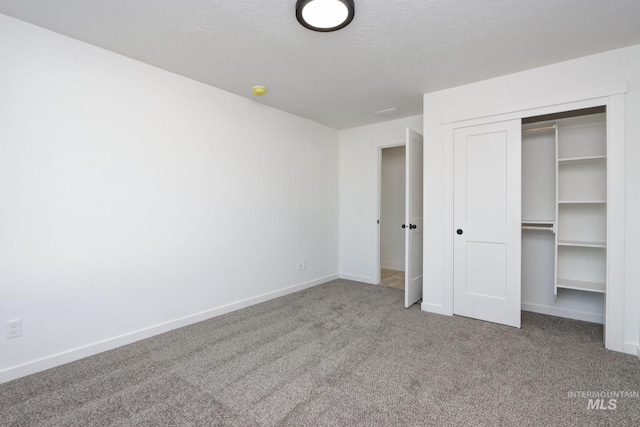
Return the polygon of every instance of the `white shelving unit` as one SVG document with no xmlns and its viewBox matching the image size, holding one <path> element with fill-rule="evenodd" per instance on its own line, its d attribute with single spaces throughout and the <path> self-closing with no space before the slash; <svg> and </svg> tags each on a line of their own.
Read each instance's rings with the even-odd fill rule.
<svg viewBox="0 0 640 427">
<path fill-rule="evenodd" d="M 557 120 L 557 212 L 555 296 L 559 289 L 569 289 L 600 293 L 606 293 L 607 221 L 607 157 L 606 122 L 605 113 Z"/>
</svg>

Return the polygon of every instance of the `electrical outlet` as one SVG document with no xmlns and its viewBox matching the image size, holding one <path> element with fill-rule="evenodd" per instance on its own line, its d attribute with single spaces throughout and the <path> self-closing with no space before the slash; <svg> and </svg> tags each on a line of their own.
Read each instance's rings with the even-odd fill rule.
<svg viewBox="0 0 640 427">
<path fill-rule="evenodd" d="M 6 335 L 7 339 L 11 338 L 15 338 L 21 336 L 22 327 L 21 320 L 22 319 L 15 319 L 17 320 L 7 321 L 6 324 Z"/>
<path fill-rule="evenodd" d="M 298 267 L 298 271 L 300 271 L 304 269 L 305 267 L 305 262 L 303 261 L 298 261 L 297 265 Z"/>
</svg>

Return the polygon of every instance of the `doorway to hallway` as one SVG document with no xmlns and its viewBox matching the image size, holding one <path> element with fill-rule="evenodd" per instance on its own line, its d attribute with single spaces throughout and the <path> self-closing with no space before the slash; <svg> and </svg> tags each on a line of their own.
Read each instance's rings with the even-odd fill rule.
<svg viewBox="0 0 640 427">
<path fill-rule="evenodd" d="M 405 145 L 381 149 L 380 184 L 380 284 L 400 289 L 405 289 L 404 279 L 405 261 L 405 230 L 401 225 L 405 223 L 406 191 L 406 152 Z"/>
<path fill-rule="evenodd" d="M 386 269 L 382 269 L 381 274 L 380 285 L 386 286 L 404 290 L 405 286 L 405 276 L 404 271 L 399 271 Z"/>
</svg>

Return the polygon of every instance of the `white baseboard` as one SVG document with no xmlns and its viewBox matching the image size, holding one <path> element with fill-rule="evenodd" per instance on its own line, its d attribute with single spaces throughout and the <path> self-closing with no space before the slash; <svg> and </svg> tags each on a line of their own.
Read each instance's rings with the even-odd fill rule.
<svg viewBox="0 0 640 427">
<path fill-rule="evenodd" d="M 595 323 L 604 324 L 604 316 L 598 314 L 571 310 L 535 304 L 522 302 L 521 307 L 522 310 L 536 313 L 571 319 Z"/>
<path fill-rule="evenodd" d="M 231 312 L 315 286 L 337 279 L 338 273 L 320 278 L 229 304 L 173 320 L 140 330 L 56 354 L 9 368 L 0 371 L 0 384 L 52 368 L 125 345 L 163 333 L 199 322 Z"/>
<path fill-rule="evenodd" d="M 387 261 L 382 260 L 381 263 L 381 268 L 384 269 L 392 270 L 397 271 L 405 271 L 405 266 L 403 262 Z"/>
<path fill-rule="evenodd" d="M 636 343 L 631 343 L 625 342 L 623 345 L 623 351 L 624 353 L 634 355 L 640 359 L 640 346 Z"/>
<path fill-rule="evenodd" d="M 344 273 L 340 273 L 339 276 L 340 279 L 355 281 L 370 284 L 378 285 L 380 283 L 377 283 L 370 277 L 355 275 Z"/>
<path fill-rule="evenodd" d="M 443 315 L 451 316 L 454 314 L 452 313 L 447 311 L 443 306 L 439 305 L 431 304 L 426 302 L 422 302 L 421 305 L 421 310 L 427 312 Z"/>
<path fill-rule="evenodd" d="M 527 303 L 521 303 L 521 310 L 571 319 L 603 324 L 604 322 L 604 317 L 598 314 L 562 309 L 540 305 Z M 422 311 L 451 316 L 454 314 L 446 310 L 443 306 L 422 302 L 421 307 Z"/>
</svg>

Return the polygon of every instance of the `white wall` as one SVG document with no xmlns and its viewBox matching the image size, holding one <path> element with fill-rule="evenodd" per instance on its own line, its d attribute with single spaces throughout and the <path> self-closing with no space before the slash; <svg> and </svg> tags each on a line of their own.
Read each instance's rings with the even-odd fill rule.
<svg viewBox="0 0 640 427">
<path fill-rule="evenodd" d="M 637 197 L 637 190 L 640 186 L 640 120 L 640 45 L 612 51 L 438 92 L 424 95 L 425 163 L 425 272 L 423 296 L 423 309 L 450 315 L 452 308 L 451 284 L 447 282 L 450 275 L 451 257 L 448 244 L 451 230 L 444 229 L 451 208 L 446 202 L 451 195 L 450 181 L 452 162 L 445 149 L 445 128 L 442 124 L 443 116 L 472 111 L 501 112 L 502 107 L 507 106 L 513 111 L 519 106 L 535 104 L 535 100 L 547 100 L 563 95 L 592 90 L 628 81 L 630 91 L 624 96 L 625 119 L 625 200 L 624 321 L 624 352 L 636 352 L 640 336 L 640 265 L 637 261 L 640 257 L 640 223 L 635 219 L 640 217 L 640 201 Z"/>
<path fill-rule="evenodd" d="M 0 339 L 0 382 L 43 369 L 337 277 L 338 269 L 338 131 L 318 124 L 7 17 L 0 14 L 0 196 L 0 322 L 22 318 L 22 338 Z M 297 271 L 297 260 L 307 260 L 307 270 Z"/>
<path fill-rule="evenodd" d="M 405 141 L 405 129 L 409 127 L 417 131 L 422 132 L 422 115 L 405 118 L 339 131 L 340 145 L 340 257 L 340 277 L 377 285 L 376 260 L 378 256 L 377 238 L 378 200 L 378 183 L 379 177 L 378 164 L 381 147 L 402 145 Z"/>
<path fill-rule="evenodd" d="M 406 150 L 404 146 L 383 149 L 381 158 L 380 225 L 380 256 L 381 268 L 399 271 L 404 271 L 405 259 L 405 231 L 400 226 L 405 222 L 406 186 Z"/>
</svg>

